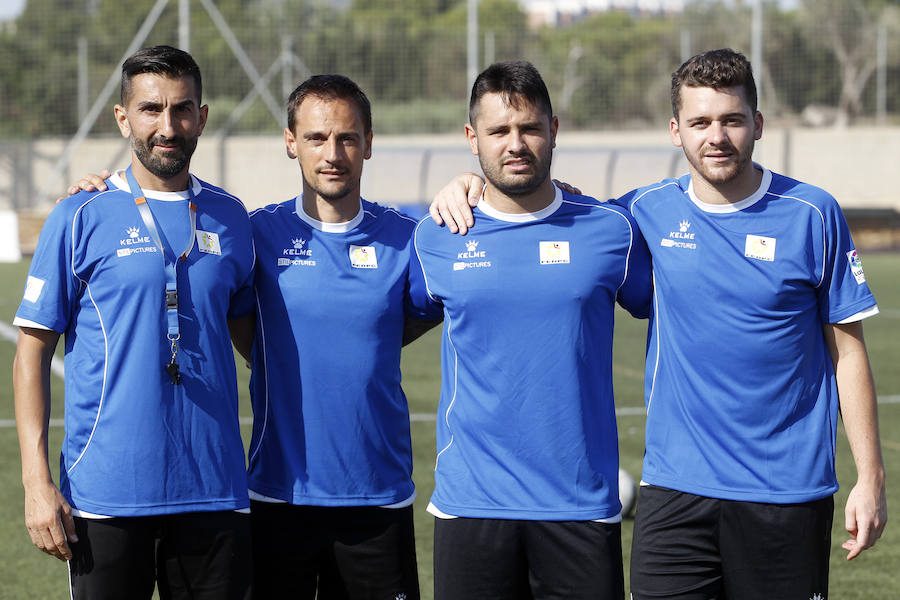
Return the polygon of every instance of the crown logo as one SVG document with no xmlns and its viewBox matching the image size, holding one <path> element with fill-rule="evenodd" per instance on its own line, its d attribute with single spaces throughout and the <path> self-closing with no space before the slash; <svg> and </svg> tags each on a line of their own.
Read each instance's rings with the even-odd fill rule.
<svg viewBox="0 0 900 600">
<path fill-rule="evenodd" d="M 138 227 L 130 227 L 126 230 L 129 237 L 134 238 L 140 237 L 139 236 L 139 231 Z"/>
<path fill-rule="evenodd" d="M 301 249 L 304 245 L 305 244 L 305 240 L 301 238 L 297 238 L 299 239 L 292 239 L 292 242 L 295 249 Z"/>
<path fill-rule="evenodd" d="M 687 231 L 691 224 L 686 220 L 682 220 L 679 224 L 679 231 L 683 233 Z"/>
<path fill-rule="evenodd" d="M 473 252 L 476 250 L 478 243 L 477 241 L 473 240 L 466 242 L 466 247 L 468 251 Z"/>
</svg>

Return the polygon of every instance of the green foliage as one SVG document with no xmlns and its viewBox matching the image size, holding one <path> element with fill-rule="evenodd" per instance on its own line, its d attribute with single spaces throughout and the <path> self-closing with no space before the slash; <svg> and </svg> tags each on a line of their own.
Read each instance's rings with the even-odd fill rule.
<svg viewBox="0 0 900 600">
<path fill-rule="evenodd" d="M 342 72 L 359 83 L 377 106 L 396 116 L 409 109 L 405 118 L 385 118 L 385 133 L 447 131 L 460 112 L 447 107 L 467 99 L 467 2 L 460 0 L 356 0 L 342 3 L 325 0 L 215 0 L 215 4 L 258 74 L 273 73 L 267 88 L 280 105 L 295 85 L 311 73 Z M 599 128 L 656 125 L 668 118 L 668 78 L 687 53 L 728 46 L 750 54 L 752 3 L 721 0 L 694 0 L 679 14 L 662 16 L 613 11 L 591 15 L 567 25 L 532 26 L 518 0 L 482 0 L 478 4 L 480 62 L 526 58 L 536 64 L 548 82 L 555 106 L 566 128 Z M 24 14 L 0 30 L 0 136 L 31 137 L 72 134 L 78 128 L 78 39 L 87 41 L 89 102 L 93 102 L 157 0 L 28 0 Z M 896 31 L 900 30 L 900 2 L 889 0 L 801 2 L 788 12 L 775 0 L 764 0 L 762 104 L 769 117 L 797 114 L 810 104 L 841 105 L 854 114 L 874 109 L 874 77 L 869 76 L 864 90 L 846 85 L 847 75 L 839 60 L 841 49 L 863 48 L 871 56 L 873 24 L 886 23 L 889 29 L 888 111 L 900 111 L 900 64 Z M 237 107 L 255 88 L 244 67 L 198 0 L 190 0 L 190 49 L 204 73 L 204 97 L 211 105 Z M 144 44 L 178 44 L 178 0 L 170 0 Z M 269 109 L 258 99 L 234 127 L 235 132 L 273 132 Z M 91 134 L 110 134 L 116 131 L 109 114 L 118 94 L 107 103 Z M 859 73 L 870 73 L 871 59 L 861 55 L 848 62 Z M 226 123 L 230 116 L 213 114 L 211 127 Z M 285 51 L 294 57 L 289 71 L 284 69 Z"/>
</svg>

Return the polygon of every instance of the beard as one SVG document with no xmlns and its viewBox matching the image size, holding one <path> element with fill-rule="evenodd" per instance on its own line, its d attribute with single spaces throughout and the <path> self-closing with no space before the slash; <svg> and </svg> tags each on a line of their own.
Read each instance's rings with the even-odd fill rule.
<svg viewBox="0 0 900 600">
<path fill-rule="evenodd" d="M 196 148 L 198 141 L 197 137 L 190 138 L 178 137 L 167 139 L 160 136 L 154 136 L 147 141 L 131 136 L 131 142 L 133 151 L 143 166 L 154 175 L 162 179 L 170 179 L 183 171 L 190 164 L 190 159 Z M 152 153 L 153 147 L 161 144 L 174 145 L 176 150 L 161 155 Z"/>
<path fill-rule="evenodd" d="M 523 196 L 530 194 L 540 187 L 549 176 L 550 172 L 551 157 L 550 153 L 540 157 L 528 151 L 515 155 L 516 158 L 524 158 L 530 160 L 532 167 L 531 173 L 513 174 L 504 173 L 502 161 L 488 163 L 483 159 L 483 155 L 479 155 L 479 162 L 486 177 L 491 184 L 501 192 L 510 197 Z"/>
<path fill-rule="evenodd" d="M 707 149 L 703 147 L 697 155 L 686 155 L 687 160 L 702 177 L 711 184 L 716 185 L 726 184 L 734 180 L 746 170 L 748 166 L 752 168 L 752 157 L 754 145 L 752 140 L 748 147 L 740 148 L 733 145 L 718 147 L 714 149 L 731 153 L 732 160 L 724 164 L 716 166 L 711 166 L 703 160 L 703 156 Z"/>
<path fill-rule="evenodd" d="M 321 198 L 327 201 L 338 201 L 344 198 L 353 192 L 359 186 L 359 178 L 355 179 L 351 178 L 342 182 L 326 182 L 320 185 L 317 178 L 318 172 L 314 172 L 308 178 L 301 165 L 301 173 L 305 185 L 314 192 Z M 342 168 L 342 174 L 346 174 L 348 169 Z"/>
</svg>

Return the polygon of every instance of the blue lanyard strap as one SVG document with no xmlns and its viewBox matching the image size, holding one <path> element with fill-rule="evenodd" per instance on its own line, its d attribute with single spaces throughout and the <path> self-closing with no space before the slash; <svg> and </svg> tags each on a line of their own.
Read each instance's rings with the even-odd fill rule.
<svg viewBox="0 0 900 600">
<path fill-rule="evenodd" d="M 171 344 L 173 355 L 173 365 L 177 347 L 175 343 L 180 337 L 178 315 L 177 270 L 178 263 L 185 260 L 193 247 L 196 235 L 196 206 L 194 202 L 194 196 L 189 179 L 188 190 L 189 194 L 190 238 L 187 248 L 176 258 L 173 250 L 171 261 L 166 252 L 155 220 L 146 199 L 129 166 L 125 174 L 133 197 L 144 224 L 159 250 L 163 258 L 166 282 L 165 303 L 167 319 L 167 338 Z"/>
</svg>

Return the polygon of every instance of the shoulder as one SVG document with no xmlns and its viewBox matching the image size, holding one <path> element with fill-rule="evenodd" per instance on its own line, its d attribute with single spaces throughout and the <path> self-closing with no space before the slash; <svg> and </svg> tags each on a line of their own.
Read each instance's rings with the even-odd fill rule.
<svg viewBox="0 0 900 600">
<path fill-rule="evenodd" d="M 295 197 L 282 202 L 270 204 L 254 210 L 249 213 L 250 220 L 255 225 L 275 220 L 281 218 L 285 215 L 293 211 L 295 204 Z"/>
<path fill-rule="evenodd" d="M 592 197 L 588 196 L 569 194 L 563 191 L 562 210 L 567 211 L 572 211 L 586 215 L 596 219 L 602 219 L 625 226 L 630 230 L 634 222 L 632 217 L 626 208 L 619 204 L 612 202 L 598 200 Z"/>
<path fill-rule="evenodd" d="M 773 172 L 771 183 L 768 190 L 768 196 L 776 198 L 795 202 L 801 207 L 805 206 L 824 216 L 836 212 L 840 212 L 840 208 L 835 198 L 822 188 L 787 177 Z"/>
<path fill-rule="evenodd" d="M 610 203 L 626 208 L 629 212 L 633 213 L 636 205 L 652 204 L 676 196 L 683 196 L 687 191 L 689 184 L 689 176 L 686 175 L 680 178 L 670 178 L 631 190 L 624 195 Z"/>
<path fill-rule="evenodd" d="M 197 196 L 197 200 L 208 199 L 216 202 L 210 205 L 215 210 L 221 210 L 230 213 L 242 213 L 246 216 L 247 212 L 246 208 L 240 199 L 221 188 L 212 185 L 198 178 L 194 177 L 200 186 L 201 190 Z"/>
<path fill-rule="evenodd" d="M 396 231 L 407 238 L 411 235 L 417 224 L 416 220 L 411 218 L 394 208 L 383 206 L 379 204 L 362 199 L 361 201 L 363 210 L 366 218 L 370 219 L 382 226 L 389 227 L 392 231 Z"/>
<path fill-rule="evenodd" d="M 109 210 L 123 206 L 123 198 L 131 199 L 130 195 L 114 187 L 107 190 L 90 192 L 81 191 L 60 201 L 53 209 L 47 219 L 47 224 L 67 225 L 72 223 L 83 214 L 85 210 L 105 217 L 109 215 Z"/>
</svg>

